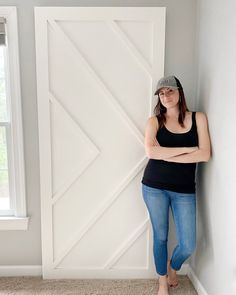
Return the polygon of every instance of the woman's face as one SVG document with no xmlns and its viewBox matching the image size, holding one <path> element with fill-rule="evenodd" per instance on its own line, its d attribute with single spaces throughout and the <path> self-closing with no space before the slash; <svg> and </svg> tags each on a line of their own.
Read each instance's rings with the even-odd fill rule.
<svg viewBox="0 0 236 295">
<path fill-rule="evenodd" d="M 159 92 L 160 101 L 164 107 L 169 108 L 173 107 L 177 105 L 179 101 L 179 93 L 178 89 L 176 89 L 168 87 L 163 87 Z"/>
</svg>

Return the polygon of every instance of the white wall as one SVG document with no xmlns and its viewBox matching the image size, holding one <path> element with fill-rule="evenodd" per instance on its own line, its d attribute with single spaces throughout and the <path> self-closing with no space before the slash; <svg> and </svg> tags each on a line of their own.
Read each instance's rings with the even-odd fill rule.
<svg viewBox="0 0 236 295">
<path fill-rule="evenodd" d="M 199 24 L 198 29 L 198 82 L 197 90 L 198 104 L 198 110 L 205 111 L 208 116 L 213 152 L 211 162 L 199 164 L 198 175 L 198 225 L 199 229 L 197 250 L 191 261 L 191 265 L 196 275 L 209 295 L 236 294 L 236 233 L 235 229 L 236 221 L 236 216 L 235 212 L 236 204 L 235 186 L 236 180 L 236 155 L 235 151 L 236 139 L 234 128 L 236 121 L 236 42 L 236 0 L 225 1 L 221 0 L 199 0 L 198 15 Z"/>
<path fill-rule="evenodd" d="M 196 71 L 195 57 L 196 51 L 195 41 L 196 25 L 196 0 L 164 0 L 160 1 L 154 0 L 102 0 L 98 1 L 94 0 L 89 1 L 73 0 L 0 0 L 0 6 L 8 6 L 12 5 L 17 6 L 18 11 L 20 63 L 22 94 L 22 103 L 25 156 L 26 180 L 27 205 L 28 213 L 31 217 L 28 231 L 0 231 L 0 265 L 41 265 L 41 243 L 39 173 L 38 129 L 37 120 L 37 108 L 36 85 L 35 62 L 34 21 L 33 7 L 36 6 L 142 6 L 167 6 L 166 35 L 165 66 L 165 74 L 174 74 L 179 78 L 183 85 L 190 110 L 195 108 L 195 101 L 196 79 L 195 75 Z M 175 242 L 173 223 L 172 221 L 169 238 L 169 248 L 173 249 Z"/>
</svg>

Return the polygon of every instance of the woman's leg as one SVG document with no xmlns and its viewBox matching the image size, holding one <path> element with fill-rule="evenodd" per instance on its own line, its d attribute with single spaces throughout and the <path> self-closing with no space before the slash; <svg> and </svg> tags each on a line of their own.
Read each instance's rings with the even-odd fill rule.
<svg viewBox="0 0 236 295">
<path fill-rule="evenodd" d="M 150 187 L 142 184 L 142 188 L 143 198 L 147 207 L 149 214 L 152 226 L 153 232 L 153 249 L 155 265 L 157 273 L 162 276 L 167 274 L 167 263 L 168 253 L 167 247 L 169 224 L 169 208 L 170 200 L 168 196 L 165 191 L 155 188 Z"/>
<path fill-rule="evenodd" d="M 183 193 L 170 192 L 171 198 L 171 204 L 170 204 L 173 217 L 176 228 L 176 234 L 178 243 L 173 252 L 170 262 L 170 266 L 175 270 L 179 270 L 186 259 L 192 254 L 195 249 L 196 245 L 196 194 L 194 193 L 191 194 Z"/>
</svg>

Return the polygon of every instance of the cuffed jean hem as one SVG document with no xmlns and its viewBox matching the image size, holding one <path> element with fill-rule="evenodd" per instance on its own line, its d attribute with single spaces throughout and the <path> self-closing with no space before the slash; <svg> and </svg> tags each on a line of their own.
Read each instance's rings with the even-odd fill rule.
<svg viewBox="0 0 236 295">
<path fill-rule="evenodd" d="M 176 271 L 178 271 L 182 268 L 181 267 L 178 269 L 177 270 L 174 266 L 173 268 L 172 261 L 170 259 L 170 267 Z"/>
<path fill-rule="evenodd" d="M 158 271 L 157 274 L 163 276 L 168 274 L 166 273 L 164 274 L 160 274 Z"/>
</svg>

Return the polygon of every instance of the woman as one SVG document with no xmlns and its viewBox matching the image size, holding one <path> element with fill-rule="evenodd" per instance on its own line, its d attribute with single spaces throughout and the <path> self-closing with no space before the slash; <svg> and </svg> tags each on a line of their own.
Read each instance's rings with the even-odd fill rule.
<svg viewBox="0 0 236 295">
<path fill-rule="evenodd" d="M 185 98 L 183 88 L 179 80 L 174 76 L 162 77 L 158 82 L 155 95 L 158 95 L 158 101 L 154 110 L 155 116 L 150 117 L 147 121 L 145 133 L 145 152 L 149 159 L 144 171 L 142 182 L 142 194 L 149 213 L 153 231 L 153 249 L 156 271 L 159 276 L 159 286 L 158 295 L 168 295 L 168 286 L 175 288 L 178 284 L 176 272 L 180 269 L 183 263 L 193 252 L 196 246 L 196 207 L 195 178 L 196 162 L 207 162 L 211 155 L 210 141 L 206 114 L 202 112 L 190 112 L 187 107 Z M 169 206 L 171 209 L 176 229 L 176 234 L 178 243 L 173 252 L 170 260 L 168 260 L 167 246 L 169 222 Z"/>
</svg>

